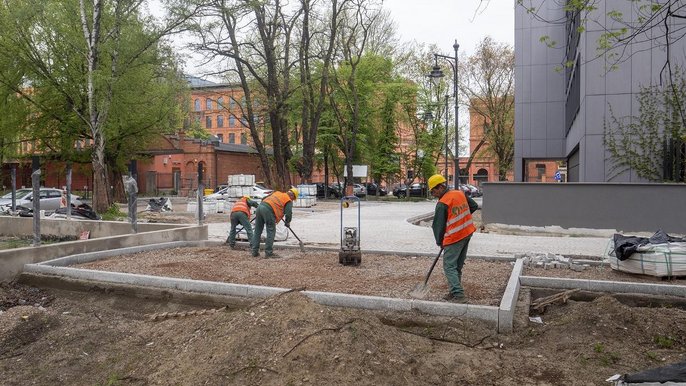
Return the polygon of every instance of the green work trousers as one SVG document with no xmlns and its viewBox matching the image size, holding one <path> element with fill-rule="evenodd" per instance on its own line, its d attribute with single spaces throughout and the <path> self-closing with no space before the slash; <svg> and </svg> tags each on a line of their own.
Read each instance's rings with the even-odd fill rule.
<svg viewBox="0 0 686 386">
<path fill-rule="evenodd" d="M 235 246 L 237 233 L 236 228 L 239 223 L 247 233 L 248 241 L 251 242 L 253 237 L 253 231 L 247 214 L 243 212 L 238 211 L 236 212 L 232 212 L 230 216 L 230 221 L 231 225 L 230 232 L 228 238 L 228 242 L 231 247 Z"/>
<path fill-rule="evenodd" d="M 464 297 L 464 290 L 461 284 L 462 271 L 467 255 L 468 245 L 471 238 L 471 235 L 457 242 L 444 247 L 443 264 L 444 273 L 448 282 L 450 291 L 451 294 L 456 297 Z"/>
<path fill-rule="evenodd" d="M 261 235 L 266 224 L 266 229 L 265 252 L 266 256 L 271 256 L 273 253 L 273 246 L 276 230 L 276 219 L 272 208 L 267 203 L 261 203 L 257 208 L 256 212 L 255 225 L 253 236 L 251 239 L 251 248 L 253 257 L 259 255 L 259 248 Z"/>
</svg>

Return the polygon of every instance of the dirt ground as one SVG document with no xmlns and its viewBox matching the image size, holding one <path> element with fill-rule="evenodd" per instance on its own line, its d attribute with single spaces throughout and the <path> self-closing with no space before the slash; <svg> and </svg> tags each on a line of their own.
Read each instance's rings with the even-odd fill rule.
<svg viewBox="0 0 686 386">
<path fill-rule="evenodd" d="M 410 292 L 422 283 L 433 259 L 425 256 L 409 256 L 362 254 L 362 265 L 356 267 L 339 265 L 338 253 L 306 250 L 304 254 L 297 249 L 275 250 L 281 258 L 252 257 L 248 250 L 233 250 L 225 246 L 211 247 L 189 247 L 150 251 L 116 257 L 80 265 L 74 268 L 91 269 L 243 284 L 261 285 L 284 288 L 303 288 L 307 290 L 405 298 L 410 298 Z M 472 260 L 463 269 L 463 285 L 472 303 L 498 306 L 512 269 L 512 263 Z M 438 262 L 431 276 L 426 300 L 440 300 L 449 290 L 442 272 L 442 263 Z"/>
<path fill-rule="evenodd" d="M 529 320 L 526 310 L 516 317 L 513 334 L 497 334 L 494 326 L 479 320 L 430 316 L 418 313 L 379 312 L 320 306 L 298 292 L 290 292 L 234 309 L 213 309 L 116 294 L 94 288 L 84 292 L 36 288 L 16 283 L 0 283 L 0 385 L 499 385 L 606 385 L 608 377 L 686 361 L 686 311 L 675 305 L 649 308 L 625 305 L 609 295 L 590 301 L 569 301 L 547 307 L 539 323 Z M 280 251 L 281 259 L 255 259 L 246 251 L 234 251 L 224 247 L 205 248 L 185 248 L 127 256 L 88 265 L 102 269 L 244 283 L 402 297 L 423 279 L 432 258 L 364 255 L 362 267 L 339 267 L 336 253 Z M 512 265 L 468 259 L 464 271 L 465 288 L 473 304 L 494 304 L 503 291 Z M 683 285 L 683 279 L 667 281 L 613 271 L 606 267 L 592 267 L 584 271 L 525 269 L 525 274 L 563 277 L 648 282 Z M 447 290 L 440 263 L 431 277 L 429 299 L 437 299 Z M 167 312 L 177 312 L 175 317 L 150 318 Z"/>
<path fill-rule="evenodd" d="M 422 315 L 342 309 L 317 305 L 296 291 L 253 303 L 246 308 L 152 321 L 146 314 L 191 309 L 184 306 L 95 292 L 73 292 L 37 289 L 16 284 L 2 284 L 0 290 L 0 383 L 4 385 L 304 385 L 563 385 L 601 385 L 610 375 L 628 373 L 686 360 L 686 311 L 676 308 L 651 308 L 629 307 L 608 296 L 589 302 L 572 302 L 547 308 L 542 324 L 519 320 L 512 335 L 496 334 L 492 327 L 480 321 Z"/>
</svg>

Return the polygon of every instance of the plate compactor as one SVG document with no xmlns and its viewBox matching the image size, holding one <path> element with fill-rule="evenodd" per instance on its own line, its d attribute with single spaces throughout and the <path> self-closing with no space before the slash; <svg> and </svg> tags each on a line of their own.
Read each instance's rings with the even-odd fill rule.
<svg viewBox="0 0 686 386">
<path fill-rule="evenodd" d="M 358 266 L 361 262 L 360 239 L 360 199 L 355 196 L 345 196 L 341 198 L 341 250 L 339 253 L 339 264 L 346 265 Z M 356 202 L 357 206 L 357 227 L 344 227 L 343 213 L 343 209 L 350 207 L 351 203 L 353 204 Z"/>
</svg>

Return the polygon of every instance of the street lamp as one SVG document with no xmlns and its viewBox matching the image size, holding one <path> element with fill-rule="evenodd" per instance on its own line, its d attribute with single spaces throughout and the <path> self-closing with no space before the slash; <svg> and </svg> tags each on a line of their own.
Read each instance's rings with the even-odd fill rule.
<svg viewBox="0 0 686 386">
<path fill-rule="evenodd" d="M 438 58 L 447 59 L 453 71 L 453 87 L 454 91 L 453 96 L 455 100 L 454 110 L 455 108 L 455 152 L 454 156 L 455 170 L 455 187 L 459 189 L 460 183 L 459 154 L 459 135 L 458 131 L 459 123 L 458 90 L 458 53 L 459 45 L 456 39 L 453 46 L 454 50 L 454 56 L 448 56 L 434 53 L 435 63 L 429 76 L 434 82 L 443 77 L 444 75 L 442 70 L 438 65 Z M 447 135 L 447 126 L 446 128 L 446 137 Z"/>
</svg>

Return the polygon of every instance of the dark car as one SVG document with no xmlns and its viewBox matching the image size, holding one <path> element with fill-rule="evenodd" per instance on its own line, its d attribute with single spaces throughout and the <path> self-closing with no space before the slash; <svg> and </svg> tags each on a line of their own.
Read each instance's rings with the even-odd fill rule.
<svg viewBox="0 0 686 386">
<path fill-rule="evenodd" d="M 388 194 L 387 190 L 383 187 L 382 187 L 375 183 L 367 183 L 363 185 L 367 188 L 366 189 L 368 195 L 373 196 L 377 195 L 377 190 L 379 196 L 385 196 Z"/>
<path fill-rule="evenodd" d="M 341 194 L 340 195 L 340 190 L 336 189 L 335 185 L 331 185 L 327 187 L 327 194 L 329 198 L 340 198 Z M 317 197 L 319 198 L 323 198 L 325 197 L 325 186 L 327 186 L 323 183 L 316 183 L 317 189 Z"/>
<path fill-rule="evenodd" d="M 413 183 L 409 188 L 409 197 L 419 197 L 426 198 L 428 195 L 428 186 L 424 183 Z M 408 189 L 406 185 L 402 185 L 393 190 L 393 195 L 399 198 L 403 198 L 408 196 Z"/>
</svg>

